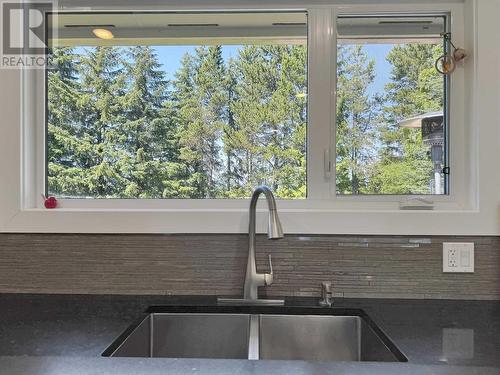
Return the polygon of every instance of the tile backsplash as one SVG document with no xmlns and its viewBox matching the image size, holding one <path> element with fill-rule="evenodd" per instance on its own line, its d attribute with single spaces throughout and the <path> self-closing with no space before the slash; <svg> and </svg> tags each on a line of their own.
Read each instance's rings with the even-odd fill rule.
<svg viewBox="0 0 500 375">
<path fill-rule="evenodd" d="M 242 294 L 247 255 L 247 235 L 137 235 L 69 234 L 11 234 L 1 233 L 0 238 L 0 292 L 39 293 L 149 294 L 202 294 L 234 296 Z M 274 285 L 260 290 L 261 296 L 319 296 L 321 281 L 333 281 L 335 296 L 385 298 L 435 298 L 500 300 L 500 237 L 423 237 L 403 236 L 289 235 L 278 241 L 268 241 L 265 236 L 259 235 L 257 241 L 257 265 L 259 272 L 268 272 L 267 254 L 272 253 L 275 276 Z M 442 242 L 475 242 L 475 274 L 442 274 Z"/>
</svg>

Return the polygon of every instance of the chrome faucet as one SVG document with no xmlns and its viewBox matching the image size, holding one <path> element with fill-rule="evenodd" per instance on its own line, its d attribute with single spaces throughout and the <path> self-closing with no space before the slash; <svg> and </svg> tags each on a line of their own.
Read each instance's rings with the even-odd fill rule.
<svg viewBox="0 0 500 375">
<path fill-rule="evenodd" d="M 244 294 L 243 299 L 233 299 L 219 298 L 218 302 L 222 304 L 255 304 L 278 305 L 283 305 L 285 301 L 281 300 L 258 299 L 258 286 L 272 285 L 273 281 L 272 259 L 270 254 L 269 259 L 270 273 L 258 274 L 256 268 L 256 256 L 255 252 L 256 230 L 256 208 L 259 197 L 263 192 L 267 201 L 269 213 L 268 228 L 268 239 L 279 239 L 283 238 L 283 230 L 278 216 L 276 204 L 274 196 L 271 190 L 265 186 L 259 186 L 254 191 L 250 202 L 249 219 L 248 257 L 244 287 Z"/>
<path fill-rule="evenodd" d="M 264 192 L 267 202 L 269 211 L 268 230 L 268 239 L 279 239 L 283 238 L 283 230 L 278 215 L 274 195 L 268 187 L 264 186 L 259 186 L 254 191 L 250 202 L 249 219 L 248 257 L 244 288 L 244 299 L 254 300 L 258 299 L 258 286 L 271 285 L 273 281 L 272 260 L 269 254 L 270 273 L 264 274 L 258 274 L 256 270 L 255 239 L 256 241 L 256 207 L 259 196 Z"/>
<path fill-rule="evenodd" d="M 333 300 L 332 283 L 330 282 L 323 282 L 322 285 L 322 294 L 321 292 L 322 297 L 320 301 L 319 300 L 319 305 L 323 307 L 331 307 L 333 304 Z"/>
</svg>

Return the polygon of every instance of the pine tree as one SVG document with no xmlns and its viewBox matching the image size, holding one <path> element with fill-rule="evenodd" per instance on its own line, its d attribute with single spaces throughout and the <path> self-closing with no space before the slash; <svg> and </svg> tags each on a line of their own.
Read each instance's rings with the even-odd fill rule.
<svg viewBox="0 0 500 375">
<path fill-rule="evenodd" d="M 194 53 L 185 56 L 172 84 L 171 93 L 152 47 L 133 47 L 129 48 L 101 47 L 58 50 L 52 58 L 59 61 L 59 69 L 50 74 L 49 111 L 49 185 L 56 194 L 94 197 L 175 198 L 248 197 L 254 187 L 263 182 L 272 186 L 279 197 L 304 197 L 306 193 L 305 160 L 306 108 L 306 50 L 304 46 L 242 46 L 238 57 L 228 63 L 223 61 L 221 46 L 198 47 Z"/>
<path fill-rule="evenodd" d="M 123 98 L 122 105 L 124 109 L 124 121 L 119 131 L 127 156 L 124 176 L 129 181 L 124 193 L 125 197 L 146 198 L 160 198 L 164 196 L 164 190 L 163 175 L 168 171 L 168 165 L 164 163 L 170 161 L 176 152 L 172 148 L 172 124 L 170 118 L 165 116 L 167 113 L 163 105 L 167 99 L 167 81 L 156 56 L 151 47 L 145 46 L 130 47 L 126 52 L 126 62 L 127 90 Z"/>
<path fill-rule="evenodd" d="M 87 188 L 86 194 L 95 197 L 122 197 L 128 182 L 123 176 L 123 170 L 127 168 L 127 156 L 125 151 L 120 145 L 120 135 L 119 130 L 123 122 L 123 109 L 121 100 L 125 92 L 125 78 L 119 49 L 115 47 L 94 47 L 82 56 L 79 67 L 81 95 L 78 102 L 80 111 L 79 126 L 77 133 L 80 142 L 74 153 L 74 161 L 82 170 L 82 177 L 85 181 Z"/>
<path fill-rule="evenodd" d="M 374 191 L 385 194 L 429 194 L 433 170 L 433 166 L 428 154 L 429 150 L 422 142 L 421 130 L 402 128 L 398 125 L 401 120 L 429 112 L 442 110 L 444 101 L 443 89 L 444 85 L 443 78 L 434 67 L 434 62 L 442 53 L 442 46 L 430 44 L 404 44 L 395 46 L 388 55 L 387 60 L 392 64 L 391 82 L 386 85 L 386 92 L 383 123 L 388 124 L 381 130 L 380 139 L 383 146 L 380 150 L 379 162 L 374 168 L 377 172 L 372 179 L 371 184 Z"/>
<path fill-rule="evenodd" d="M 241 180 L 241 165 L 239 165 L 235 153 L 235 134 L 238 130 L 233 111 L 233 103 L 239 100 L 236 90 L 237 78 L 235 68 L 234 59 L 230 59 L 227 64 L 226 76 L 224 83 L 225 93 L 227 100 L 225 120 L 226 119 L 223 129 L 223 134 L 222 138 L 223 146 L 223 150 L 226 158 L 225 163 L 225 171 L 224 175 L 225 185 L 225 191 L 226 197 L 230 195 L 233 188 L 238 186 L 238 181 Z"/>
<path fill-rule="evenodd" d="M 369 59 L 362 46 L 340 45 L 337 54 L 337 100 L 336 163 L 337 191 L 342 194 L 358 194 L 366 192 L 366 188 L 370 166 L 374 159 L 373 153 L 375 148 L 374 122 L 376 115 L 374 102 L 368 93 L 368 89 L 374 79 L 374 61 Z"/>
<path fill-rule="evenodd" d="M 54 48 L 50 57 L 54 68 L 48 72 L 48 168 L 49 193 L 66 196 L 157 198 L 193 198 L 248 197 L 256 185 L 267 184 L 282 198 L 302 198 L 306 196 L 306 167 L 307 49 L 300 45 L 249 45 L 240 47 L 237 56 L 225 63 L 221 46 L 202 46 L 184 57 L 172 83 L 167 82 L 153 47 L 118 48 L 114 47 Z M 397 124 L 403 119 L 423 113 L 440 110 L 443 105 L 443 78 L 434 70 L 433 61 L 442 51 L 442 47 L 428 44 L 395 45 L 387 60 L 392 64 L 391 81 L 386 88 L 387 95 L 370 97 L 368 89 L 374 78 L 374 64 L 361 46 L 339 46 L 338 58 L 337 143 L 337 188 L 339 192 L 356 194 L 369 193 L 428 193 L 432 169 L 427 148 L 422 143 L 420 130 L 400 128 Z"/>
<path fill-rule="evenodd" d="M 54 47 L 49 55 L 51 68 L 48 72 L 47 97 L 48 108 L 47 117 L 48 121 L 47 126 L 48 190 L 48 194 L 60 196 L 71 195 L 77 196 L 86 192 L 84 179 L 82 177 L 82 172 L 74 158 L 74 152 L 80 142 L 77 132 L 79 126 L 78 111 L 79 88 L 77 68 L 78 58 L 73 48 L 63 47 Z"/>
<path fill-rule="evenodd" d="M 231 103 L 236 125 L 232 137 L 232 146 L 239 159 L 239 188 L 230 192 L 234 196 L 248 197 L 254 187 L 260 184 L 267 184 L 281 197 L 305 197 L 305 143 L 306 101 L 303 96 L 306 90 L 306 49 L 302 46 L 270 45 L 268 46 L 246 46 L 241 49 L 235 65 L 237 79 L 236 90 L 238 100 Z"/>
<path fill-rule="evenodd" d="M 221 188 L 221 142 L 225 111 L 227 100 L 223 86 L 225 79 L 225 69 L 221 46 L 197 47 L 193 56 L 189 55 L 184 56 L 181 67 L 174 82 L 174 93 L 176 102 L 177 116 L 179 131 L 180 159 L 187 164 L 190 173 L 189 184 L 195 188 L 194 198 L 213 198 L 217 196 Z"/>
</svg>

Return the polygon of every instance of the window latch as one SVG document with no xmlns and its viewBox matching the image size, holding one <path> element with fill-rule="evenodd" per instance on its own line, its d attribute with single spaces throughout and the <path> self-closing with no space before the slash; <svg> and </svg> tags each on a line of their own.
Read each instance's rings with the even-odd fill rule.
<svg viewBox="0 0 500 375">
<path fill-rule="evenodd" d="M 324 172 L 326 177 L 330 176 L 331 172 L 331 162 L 330 153 L 330 149 L 325 149 L 324 152 Z"/>
</svg>

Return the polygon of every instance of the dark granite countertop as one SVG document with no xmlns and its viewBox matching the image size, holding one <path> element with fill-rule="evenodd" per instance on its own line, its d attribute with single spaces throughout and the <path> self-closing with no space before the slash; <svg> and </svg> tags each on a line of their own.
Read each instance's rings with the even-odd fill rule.
<svg viewBox="0 0 500 375">
<path fill-rule="evenodd" d="M 336 307 L 359 308 L 364 310 L 409 359 L 409 363 L 318 363 L 299 361 L 257 361 L 235 360 L 103 358 L 101 354 L 149 305 L 210 305 L 215 303 L 215 297 L 57 295 L 0 294 L 0 374 L 65 374 L 209 374 L 354 374 L 455 374 L 500 374 L 500 302 L 476 301 L 336 299 Z M 297 306 L 308 306 L 315 303 L 315 299 L 289 299 L 286 304 Z"/>
</svg>

